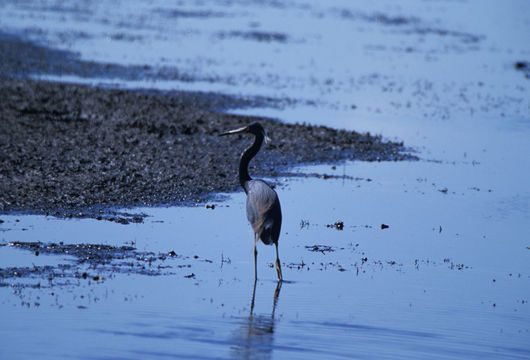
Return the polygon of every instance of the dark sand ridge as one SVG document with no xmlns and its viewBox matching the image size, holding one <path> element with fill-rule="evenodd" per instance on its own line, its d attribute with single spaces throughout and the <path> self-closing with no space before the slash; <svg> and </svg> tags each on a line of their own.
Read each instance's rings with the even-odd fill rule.
<svg viewBox="0 0 530 360">
<path fill-rule="evenodd" d="M 27 44 L 9 39 L 9 44 L 0 36 L 4 51 L 0 90 L 0 212 L 16 211 L 46 213 L 61 216 L 65 215 L 100 216 L 104 209 L 117 206 L 169 204 L 203 200 L 208 193 L 234 191 L 237 187 L 237 165 L 240 152 L 252 142 L 252 136 L 218 137 L 219 132 L 260 121 L 274 141 L 265 147 L 252 163 L 251 175 L 275 177 L 280 172 L 300 163 L 335 162 L 345 159 L 372 161 L 414 159 L 400 143 L 385 141 L 379 136 L 313 126 L 284 124 L 270 119 L 230 115 L 210 110 L 214 108 L 227 108 L 238 100 L 231 97 L 200 93 L 178 92 L 149 92 L 106 89 L 70 84 L 64 84 L 26 79 L 32 68 L 37 72 L 47 70 L 37 67 L 27 68 L 28 58 L 17 65 L 16 48 Z M 60 56 L 52 61 L 73 61 Z"/>
</svg>

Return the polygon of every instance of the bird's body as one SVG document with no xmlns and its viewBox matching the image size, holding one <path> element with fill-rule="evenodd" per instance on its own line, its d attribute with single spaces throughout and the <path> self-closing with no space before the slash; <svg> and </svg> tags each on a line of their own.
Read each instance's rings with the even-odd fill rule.
<svg viewBox="0 0 530 360">
<path fill-rule="evenodd" d="M 265 182 L 261 180 L 251 178 L 248 173 L 248 165 L 250 161 L 258 152 L 263 142 L 267 138 L 263 128 L 259 123 L 255 123 L 248 126 L 238 129 L 223 133 L 221 135 L 237 134 L 249 132 L 255 135 L 255 140 L 253 144 L 242 153 L 239 168 L 239 180 L 242 187 L 247 195 L 246 207 L 247 217 L 253 229 L 254 233 L 255 280 L 257 278 L 257 242 L 261 239 L 263 243 L 269 245 L 274 244 L 276 248 L 276 268 L 279 281 L 283 281 L 280 263 L 278 255 L 278 242 L 280 233 L 282 217 L 279 199 L 275 191 Z"/>
<path fill-rule="evenodd" d="M 245 188 L 247 195 L 246 207 L 248 220 L 252 226 L 254 233 L 258 234 L 263 243 L 267 245 L 271 245 L 278 242 L 281 226 L 281 210 L 278 197 L 276 193 L 268 184 L 261 180 L 250 180 L 245 183 Z"/>
</svg>

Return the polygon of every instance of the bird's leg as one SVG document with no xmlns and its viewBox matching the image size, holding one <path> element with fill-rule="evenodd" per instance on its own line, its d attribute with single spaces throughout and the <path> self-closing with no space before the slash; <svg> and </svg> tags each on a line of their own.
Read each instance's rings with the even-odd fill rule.
<svg viewBox="0 0 530 360">
<path fill-rule="evenodd" d="M 276 264 L 275 262 L 277 273 L 278 279 L 280 282 L 283 281 L 282 273 L 281 268 L 280 262 L 278 254 L 278 244 L 277 242 L 275 243 L 276 249 Z"/>
<path fill-rule="evenodd" d="M 255 301 L 255 295 L 256 289 L 257 279 L 255 279 L 253 289 L 252 299 L 251 302 L 250 316 L 252 319 L 253 312 Z"/>
<path fill-rule="evenodd" d="M 273 307 L 272 311 L 271 318 L 274 319 L 275 313 L 276 308 L 280 292 L 282 284 L 282 281 L 278 281 L 275 291 L 274 296 L 273 303 Z"/>
<path fill-rule="evenodd" d="M 255 233 L 254 246 L 254 251 L 255 269 L 255 281 L 257 281 L 257 243 L 259 239 L 259 237 L 258 233 Z"/>
</svg>

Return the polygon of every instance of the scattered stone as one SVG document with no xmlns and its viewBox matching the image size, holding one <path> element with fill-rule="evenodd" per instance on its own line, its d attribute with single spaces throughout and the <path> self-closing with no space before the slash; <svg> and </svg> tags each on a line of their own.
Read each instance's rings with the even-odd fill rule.
<svg viewBox="0 0 530 360">
<path fill-rule="evenodd" d="M 334 162 L 346 159 L 372 161 L 418 160 L 399 142 L 386 141 L 380 136 L 318 126 L 284 123 L 264 118 L 232 115 L 218 112 L 236 107 L 263 106 L 280 107 L 281 99 L 251 100 L 213 93 L 173 91 L 106 89 L 79 85 L 33 80 L 28 77 L 43 74 L 51 74 L 136 80 L 152 79 L 191 80 L 183 74 L 163 68 L 160 73 L 151 68 L 87 62 L 74 53 L 47 48 L 0 32 L 0 155 L 0 212 L 15 211 L 32 212 L 70 217 L 90 217 L 115 221 L 122 224 L 142 221 L 142 217 L 104 214 L 112 207 L 126 207 L 164 205 L 200 201 L 213 192 L 227 192 L 237 190 L 237 160 L 241 151 L 252 142 L 251 137 L 239 136 L 228 139 L 218 137 L 219 132 L 256 121 L 260 121 L 273 140 L 252 162 L 252 172 L 258 176 L 270 177 L 295 165 L 318 162 Z M 264 41 L 286 41 L 283 34 L 249 32 L 241 35 Z"/>
<path fill-rule="evenodd" d="M 305 246 L 305 248 L 313 252 L 321 252 L 324 254 L 327 252 L 331 252 L 335 251 L 333 248 L 333 247 L 326 245 L 315 245 L 311 246 Z"/>
<path fill-rule="evenodd" d="M 66 261 L 53 266 L 10 267 L 0 268 L 0 286 L 4 286 L 7 279 L 11 279 L 10 285 L 24 287 L 41 287 L 40 280 L 48 280 L 49 286 L 64 285 L 70 284 L 70 279 L 75 278 L 90 279 L 97 282 L 103 281 L 105 277 L 109 278 L 116 273 L 138 274 L 154 276 L 171 273 L 163 269 L 190 267 L 190 265 L 166 265 L 162 263 L 168 256 L 163 253 L 157 254 L 150 252 L 141 252 L 130 246 L 114 246 L 98 244 L 75 244 L 28 242 L 15 241 L 8 243 L 8 246 L 49 255 L 69 255 Z M 97 268 L 102 275 L 96 275 L 90 276 L 87 270 L 87 266 L 91 269 Z M 172 251 L 170 257 L 178 259 L 187 259 L 186 257 L 178 256 Z M 27 279 L 37 279 L 37 283 L 26 282 Z M 12 279 L 21 279 L 15 281 Z"/>
<path fill-rule="evenodd" d="M 524 73 L 526 78 L 529 79 L 530 77 L 530 62 L 524 61 L 517 61 L 514 66 L 517 71 L 520 71 Z"/>
<path fill-rule="evenodd" d="M 326 227 L 330 228 L 334 228 L 338 230 L 343 230 L 344 226 L 343 222 L 341 221 L 337 221 L 333 224 L 327 224 Z"/>
<path fill-rule="evenodd" d="M 527 62 L 523 61 L 519 61 L 515 63 L 515 68 L 518 70 L 527 69 L 525 68 L 529 67 L 529 64 Z"/>
</svg>

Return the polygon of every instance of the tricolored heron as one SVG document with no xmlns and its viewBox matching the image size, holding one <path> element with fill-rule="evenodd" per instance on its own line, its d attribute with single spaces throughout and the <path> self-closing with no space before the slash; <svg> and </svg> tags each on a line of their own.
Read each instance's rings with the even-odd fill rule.
<svg viewBox="0 0 530 360">
<path fill-rule="evenodd" d="M 253 124 L 237 129 L 222 133 L 220 136 L 244 133 L 252 133 L 255 137 L 254 143 L 243 152 L 240 159 L 239 170 L 239 181 L 247 196 L 246 207 L 247 217 L 254 231 L 254 249 L 255 271 L 255 281 L 257 278 L 257 243 L 260 238 L 264 244 L 269 245 L 274 244 L 276 248 L 276 261 L 275 263 L 279 282 L 283 280 L 278 253 L 278 242 L 280 233 L 282 216 L 279 199 L 275 191 L 263 180 L 253 179 L 249 176 L 248 169 L 248 165 L 250 161 L 259 151 L 264 139 L 267 143 L 269 139 L 260 123 L 253 123 Z"/>
</svg>

